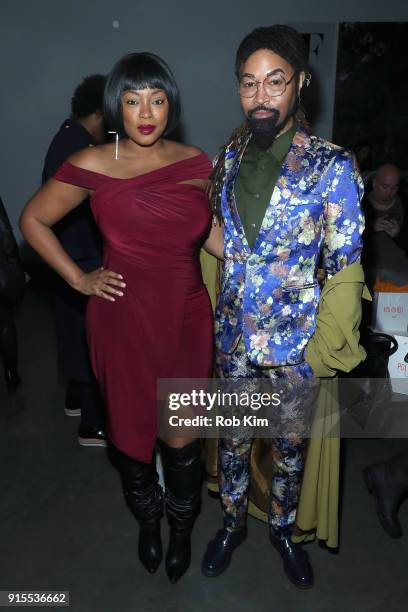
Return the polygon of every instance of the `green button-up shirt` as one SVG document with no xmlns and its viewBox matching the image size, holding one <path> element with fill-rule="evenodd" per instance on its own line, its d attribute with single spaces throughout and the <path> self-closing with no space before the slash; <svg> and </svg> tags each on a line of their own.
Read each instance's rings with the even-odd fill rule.
<svg viewBox="0 0 408 612">
<path fill-rule="evenodd" d="M 252 137 L 246 148 L 240 165 L 238 177 L 235 186 L 235 197 L 238 211 L 248 243 L 251 249 L 259 232 L 265 213 L 281 170 L 283 161 L 288 152 L 297 128 L 296 122 L 288 131 L 278 137 L 268 149 L 264 151 L 258 148 Z"/>
</svg>

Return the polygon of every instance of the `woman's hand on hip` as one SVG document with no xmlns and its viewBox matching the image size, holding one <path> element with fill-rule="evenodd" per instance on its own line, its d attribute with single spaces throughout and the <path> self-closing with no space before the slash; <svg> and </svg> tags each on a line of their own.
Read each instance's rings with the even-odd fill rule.
<svg viewBox="0 0 408 612">
<path fill-rule="evenodd" d="M 122 275 L 102 267 L 90 273 L 83 273 L 76 282 L 74 288 L 83 294 L 89 296 L 93 295 L 111 301 L 115 301 L 115 296 L 122 297 L 124 294 L 122 290 L 126 285 L 123 281 Z"/>
</svg>

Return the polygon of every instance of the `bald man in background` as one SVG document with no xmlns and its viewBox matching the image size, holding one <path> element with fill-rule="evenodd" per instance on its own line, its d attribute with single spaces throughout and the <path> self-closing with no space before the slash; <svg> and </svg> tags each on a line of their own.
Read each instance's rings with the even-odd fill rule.
<svg viewBox="0 0 408 612">
<path fill-rule="evenodd" d="M 398 194 L 400 179 L 400 169 L 394 164 L 385 164 L 376 171 L 372 180 L 372 190 L 363 198 L 363 206 L 366 218 L 366 230 L 364 236 L 363 262 L 368 284 L 372 289 L 376 278 L 393 283 L 397 286 L 402 286 L 408 284 L 408 259 L 405 251 L 398 245 L 397 240 L 400 234 L 404 219 L 404 206 Z"/>
<path fill-rule="evenodd" d="M 398 194 L 400 179 L 400 170 L 395 164 L 385 164 L 378 169 L 374 176 L 372 183 L 372 191 L 368 194 L 368 199 L 372 209 L 374 217 L 373 222 L 373 232 L 384 231 L 389 237 L 394 238 L 399 234 L 402 225 L 404 214 L 403 206 Z"/>
</svg>

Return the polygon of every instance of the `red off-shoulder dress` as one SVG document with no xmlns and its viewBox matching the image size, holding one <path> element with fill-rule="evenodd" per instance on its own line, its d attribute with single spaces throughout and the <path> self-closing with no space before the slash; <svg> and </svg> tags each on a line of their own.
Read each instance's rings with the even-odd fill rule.
<svg viewBox="0 0 408 612">
<path fill-rule="evenodd" d="M 113 302 L 94 296 L 89 299 L 87 313 L 87 334 L 92 366 L 106 403 L 107 415 L 106 427 L 109 438 L 117 448 L 131 457 L 146 462 L 150 462 L 157 434 L 156 378 L 206 378 L 211 375 L 213 348 L 213 325 L 211 303 L 202 279 L 199 257 L 200 249 L 210 230 L 211 216 L 208 198 L 202 189 L 186 182 L 195 179 L 208 179 L 212 164 L 204 153 L 133 178 L 121 179 L 82 169 L 66 161 L 52 178 L 92 190 L 91 208 L 104 240 L 103 266 L 123 275 L 125 284 L 124 295 Z"/>
</svg>

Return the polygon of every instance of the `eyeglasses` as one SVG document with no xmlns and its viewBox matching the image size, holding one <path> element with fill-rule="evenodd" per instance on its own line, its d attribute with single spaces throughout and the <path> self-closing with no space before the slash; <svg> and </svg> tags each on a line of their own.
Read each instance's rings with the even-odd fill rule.
<svg viewBox="0 0 408 612">
<path fill-rule="evenodd" d="M 298 73 L 297 70 L 288 81 L 280 74 L 270 75 L 266 77 L 263 81 L 259 81 L 247 76 L 243 76 L 239 81 L 238 88 L 240 96 L 246 98 L 253 98 L 257 93 L 260 85 L 262 85 L 267 96 L 270 97 L 277 97 L 283 95 L 287 87 Z"/>
</svg>

